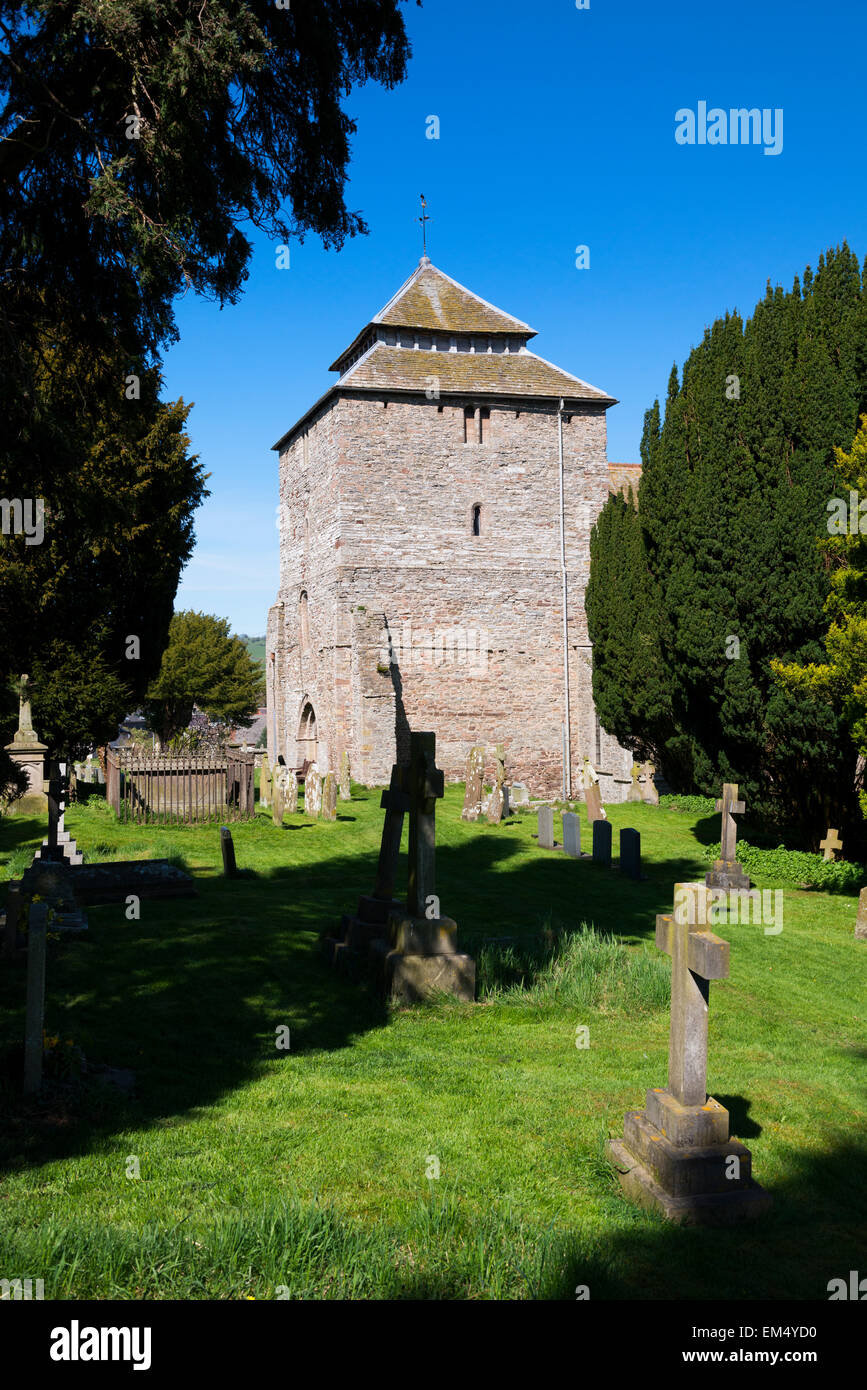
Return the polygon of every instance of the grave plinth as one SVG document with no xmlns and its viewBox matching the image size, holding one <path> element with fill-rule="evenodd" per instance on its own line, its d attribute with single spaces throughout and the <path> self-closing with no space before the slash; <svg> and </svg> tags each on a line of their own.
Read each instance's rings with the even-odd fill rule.
<svg viewBox="0 0 867 1390">
<path fill-rule="evenodd" d="M 729 944 L 701 926 L 707 918 L 707 885 L 695 883 L 675 885 L 675 913 L 657 916 L 656 945 L 672 957 L 672 981 L 668 1087 L 648 1090 L 645 1110 L 626 1113 L 623 1140 L 609 1140 L 608 1153 L 617 1166 L 622 1189 L 639 1204 L 660 1210 L 667 1218 L 690 1224 L 721 1225 L 761 1215 L 771 1206 L 771 1196 L 752 1179 L 751 1152 L 739 1141 L 730 1137 L 728 1111 L 706 1092 L 709 980 L 725 978 L 729 972 Z"/>
</svg>

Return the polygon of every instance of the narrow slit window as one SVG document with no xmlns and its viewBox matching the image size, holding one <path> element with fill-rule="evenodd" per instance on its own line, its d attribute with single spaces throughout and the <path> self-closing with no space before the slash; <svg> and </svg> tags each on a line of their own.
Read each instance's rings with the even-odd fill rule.
<svg viewBox="0 0 867 1390">
<path fill-rule="evenodd" d="M 475 536 L 480 536 L 481 530 L 481 505 L 475 504 L 472 510 L 472 534 Z"/>
</svg>

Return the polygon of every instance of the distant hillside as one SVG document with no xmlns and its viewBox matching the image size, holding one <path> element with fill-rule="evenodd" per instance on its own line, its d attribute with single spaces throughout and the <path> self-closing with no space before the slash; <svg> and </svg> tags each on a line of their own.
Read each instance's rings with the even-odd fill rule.
<svg viewBox="0 0 867 1390">
<path fill-rule="evenodd" d="M 239 638 L 245 645 L 252 660 L 258 662 L 264 662 L 266 647 L 266 638 L 264 635 L 255 637 L 250 637 L 245 634 L 238 634 Z"/>
</svg>

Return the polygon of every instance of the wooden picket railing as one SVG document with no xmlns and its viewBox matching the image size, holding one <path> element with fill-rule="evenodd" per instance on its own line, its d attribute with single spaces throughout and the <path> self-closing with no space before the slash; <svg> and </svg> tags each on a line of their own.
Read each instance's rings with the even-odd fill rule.
<svg viewBox="0 0 867 1390">
<path fill-rule="evenodd" d="M 175 824 L 235 821 L 252 818 L 255 810 L 254 774 L 254 752 L 165 754 L 133 749 L 108 751 L 106 766 L 106 798 L 120 820 L 142 823 Z"/>
</svg>

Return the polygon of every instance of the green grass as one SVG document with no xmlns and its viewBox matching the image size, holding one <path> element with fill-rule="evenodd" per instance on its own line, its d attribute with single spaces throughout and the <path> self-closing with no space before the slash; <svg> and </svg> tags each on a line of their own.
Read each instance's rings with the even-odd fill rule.
<svg viewBox="0 0 867 1390">
<path fill-rule="evenodd" d="M 654 946 L 655 913 L 671 909 L 673 884 L 705 873 L 704 847 L 718 837 L 718 817 L 639 805 L 609 808 L 615 830 L 630 823 L 641 831 L 646 882 L 537 850 L 531 815 L 493 827 L 460 821 L 461 788 L 449 788 L 438 810 L 437 890 L 478 959 L 479 1001 L 471 1005 L 445 999 L 410 1009 L 392 1007 L 325 967 L 316 936 L 372 886 L 381 824 L 379 793 L 357 787 L 333 824 L 292 817 L 278 830 L 267 815 L 233 828 L 238 864 L 252 873 L 229 883 L 220 877 L 219 829 L 121 827 L 98 800 L 69 810 L 66 822 L 89 857 L 170 857 L 189 866 L 201 895 L 196 900 L 142 903 L 140 920 L 128 921 L 122 907 L 90 908 L 87 936 L 51 944 L 45 1028 L 81 1046 L 90 1061 L 136 1072 L 131 1097 L 93 1080 L 83 1089 L 50 1085 L 38 1102 L 23 1102 L 14 1057 L 0 1099 L 0 1276 L 44 1278 L 46 1298 L 273 1298 L 281 1288 L 294 1298 L 573 1298 L 576 1284 L 589 1284 L 591 1298 L 825 1298 L 827 1281 L 863 1266 L 865 1228 L 864 945 L 853 940 L 856 897 L 786 890 L 784 931 L 767 937 L 759 926 L 716 928 L 732 942 L 730 979 L 711 985 L 709 1084 L 753 1154 L 755 1176 L 775 1194 L 773 1213 L 760 1223 L 731 1231 L 681 1230 L 627 1204 L 603 1155 L 604 1136 L 622 1131 L 624 1113 L 642 1106 L 647 1087 L 666 1084 L 668 967 Z M 20 872 L 45 832 L 42 823 L 12 818 L 0 823 L 0 873 Z M 3 1046 L 19 1045 L 23 1032 L 23 967 L 0 966 Z M 281 1026 L 291 1030 L 289 1051 L 274 1045 Z M 588 1029 L 589 1047 L 575 1046 L 579 1027 Z M 140 1179 L 125 1176 L 136 1157 Z"/>
</svg>

